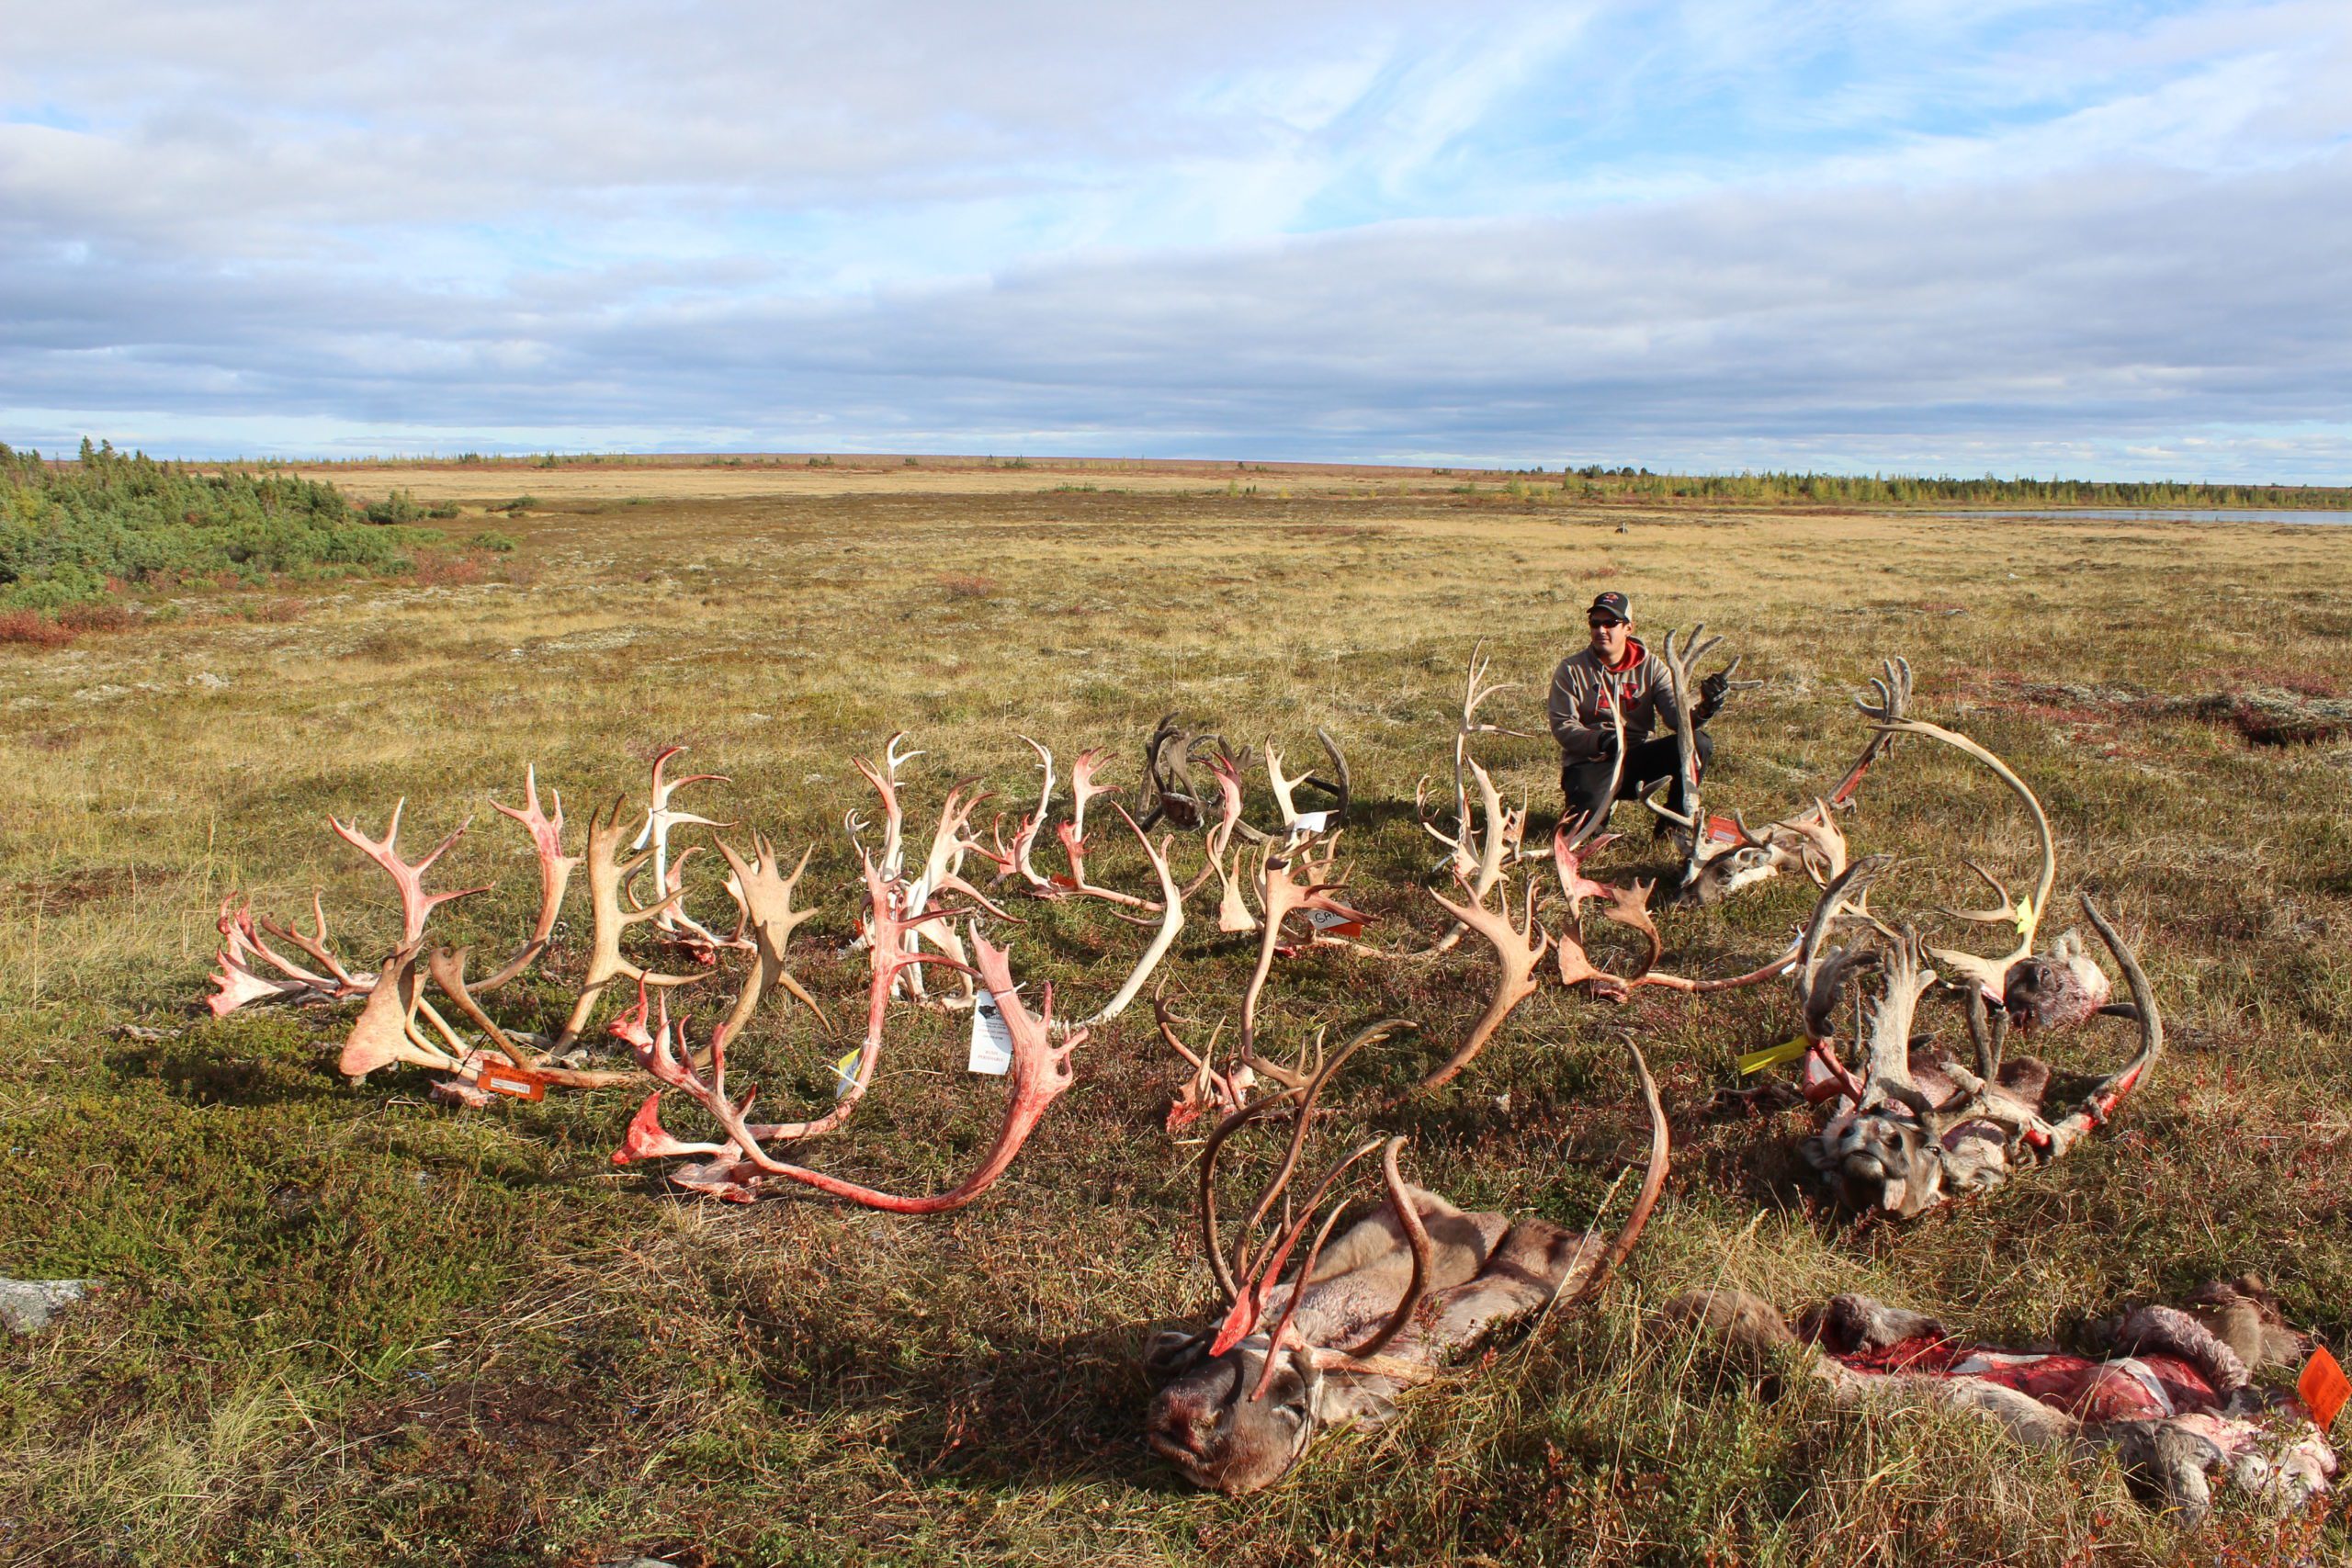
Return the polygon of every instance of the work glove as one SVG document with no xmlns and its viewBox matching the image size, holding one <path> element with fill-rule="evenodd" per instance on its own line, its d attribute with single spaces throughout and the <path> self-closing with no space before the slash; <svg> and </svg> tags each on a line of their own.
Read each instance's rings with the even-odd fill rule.
<svg viewBox="0 0 2352 1568">
<path fill-rule="evenodd" d="M 1618 739 L 1616 729 L 1612 727 L 1598 729 L 1595 758 L 1604 760 L 1612 758 L 1617 754 Z"/>
<path fill-rule="evenodd" d="M 1700 684 L 1700 706 L 1710 712 L 1719 709 L 1731 688 L 1728 671 L 1717 671 L 1702 679 Z"/>
</svg>

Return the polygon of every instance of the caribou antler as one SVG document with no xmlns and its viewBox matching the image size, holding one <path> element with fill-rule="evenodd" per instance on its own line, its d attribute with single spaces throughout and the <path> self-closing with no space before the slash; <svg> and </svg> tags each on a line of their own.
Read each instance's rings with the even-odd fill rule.
<svg viewBox="0 0 2352 1568">
<path fill-rule="evenodd" d="M 1124 1011 L 1172 946 L 1183 925 L 1183 898 L 1174 882 L 1169 858 L 1173 847 L 1173 839 L 1164 840 L 1157 848 L 1124 807 L 1114 806 L 1141 845 L 1159 884 L 1161 920 L 1157 932 L 1123 985 L 1103 1007 L 1074 1026 L 1080 1032 L 1106 1023 Z"/>
<path fill-rule="evenodd" d="M 665 894 L 681 886 L 672 879 L 668 840 L 671 829 L 676 826 L 701 825 L 717 828 L 731 826 L 672 807 L 671 799 L 676 790 L 696 782 L 732 782 L 720 774 L 695 774 L 673 780 L 665 779 L 666 763 L 687 748 L 674 744 L 661 750 L 652 761 L 647 819 L 630 846 L 632 852 L 650 847 L 656 888 Z M 685 918 L 680 903 L 666 898 L 655 916 L 655 927 L 669 935 L 688 934 L 708 942 L 709 933 Z"/>
<path fill-rule="evenodd" d="M 933 1195 L 906 1198 L 775 1158 L 762 1145 L 808 1135 L 792 1130 L 753 1127 L 747 1120 L 750 1094 L 740 1103 L 727 1098 L 724 1077 L 725 1031 L 714 1032 L 707 1077 L 655 1043 L 639 1048 L 639 1060 L 648 1071 L 692 1099 L 718 1122 L 729 1141 L 722 1145 L 680 1144 L 660 1129 L 657 1091 L 641 1109 L 615 1163 L 663 1155 L 711 1152 L 714 1162 L 675 1174 L 683 1184 L 735 1201 L 750 1201 L 767 1182 L 785 1179 L 864 1206 L 910 1216 L 944 1213 L 963 1207 L 985 1192 L 1007 1169 L 1045 1112 L 1073 1079 L 1068 1054 L 1086 1040 L 1084 1029 L 1072 1030 L 1057 1043 L 1052 1018 L 1052 987 L 1044 986 L 1041 1014 L 1030 1015 L 1015 991 L 1004 953 L 976 933 L 972 940 L 976 962 L 1012 1039 L 1011 1085 L 1004 1120 L 976 1169 L 955 1187 Z M 899 962 L 944 962 L 937 955 L 900 955 Z M 888 963 L 877 942 L 876 964 Z M 887 999 L 887 982 L 874 992 Z"/>
<path fill-rule="evenodd" d="M 544 953 L 553 931 L 572 872 L 582 864 L 582 857 L 562 854 L 563 810 L 560 792 L 550 791 L 555 808 L 552 818 L 542 811 L 536 786 L 536 764 L 526 766 L 526 802 L 522 809 L 506 807 L 493 797 L 489 801 L 493 809 L 521 824 L 532 838 L 541 878 L 541 897 L 531 933 L 500 969 L 472 987 L 475 995 L 492 994 L 528 969 Z"/>
<path fill-rule="evenodd" d="M 1475 647 L 1465 680 L 1464 698 L 1454 747 L 1454 774 L 1458 834 L 1466 839 L 1470 829 L 1470 806 L 1465 772 L 1469 760 L 1469 743 L 1473 735 L 1492 734 L 1525 739 L 1525 733 L 1477 719 L 1477 709 L 1487 701 L 1504 692 L 1518 689 L 1521 682 L 1486 681 L 1491 660 L 1484 656 L 1483 638 Z"/>
<path fill-rule="evenodd" d="M 261 940 L 248 901 L 234 892 L 223 898 L 216 926 L 225 943 L 216 957 L 220 970 L 208 978 L 219 989 L 205 1001 L 214 1017 L 223 1016 L 248 1003 L 271 1000 L 331 1001 L 366 993 L 376 976 L 350 975 L 323 947 L 327 929 L 322 908 L 314 894 L 321 947 L 314 951 L 297 931 L 268 926 L 273 934 L 282 934 L 325 964 L 334 977 L 317 974 L 280 955 Z M 279 970 L 282 979 L 264 976 L 253 964 L 256 958 Z"/>
<path fill-rule="evenodd" d="M 1501 875 L 1506 862 L 1513 856 L 1525 825 L 1525 810 L 1514 812 L 1503 806 L 1499 793 L 1487 771 L 1473 759 L 1466 763 L 1478 790 L 1484 832 L 1473 833 L 1465 815 L 1460 836 L 1449 840 L 1424 818 L 1422 826 L 1432 837 L 1454 849 L 1453 867 L 1456 879 L 1464 882 L 1472 905 L 1481 907 Z M 1469 926 L 1458 919 L 1430 950 L 1432 954 L 1451 952 L 1469 931 Z M 1462 868 L 1474 865 L 1476 874 L 1464 879 Z"/>
<path fill-rule="evenodd" d="M 1226 749 L 1221 736 L 1194 735 L 1177 725 L 1175 714 L 1165 715 L 1146 742 L 1143 803 L 1148 807 L 1138 823 L 1147 833 L 1164 820 L 1182 829 L 1204 826 L 1207 808 L 1192 773 L 1204 748 L 1213 755 Z"/>
<path fill-rule="evenodd" d="M 1859 758 L 1826 799 L 1829 807 L 1843 807 L 1852 800 L 1871 765 L 1892 748 L 1897 727 L 1905 721 L 1913 692 L 1913 676 L 1907 660 L 1898 656 L 1883 660 L 1883 675 L 1870 682 L 1877 695 L 1876 703 L 1859 695 L 1854 698 L 1856 707 L 1872 722 L 1872 738 Z"/>
<path fill-rule="evenodd" d="M 1351 776 L 1345 758 L 1327 728 L 1317 726 L 1316 732 L 1339 778 L 1335 784 L 1312 774 L 1291 779 L 1283 773 L 1280 754 L 1270 739 L 1265 744 L 1264 754 L 1271 785 L 1286 835 L 1294 844 L 1308 834 L 1330 831 L 1341 824 L 1350 803 Z M 1334 805 L 1317 813 L 1302 813 L 1295 805 L 1294 791 L 1297 785 L 1310 785 L 1334 796 Z"/>
<path fill-rule="evenodd" d="M 1674 697 L 1682 812 L 1678 813 L 1648 798 L 1644 803 L 1658 816 L 1686 829 L 1690 844 L 1681 881 L 1686 886 L 1694 882 L 1702 864 L 1721 851 L 1714 846 L 1700 791 L 1700 768 L 1693 708 L 1697 683 L 1692 677 L 1697 662 L 1723 642 L 1722 637 L 1706 637 L 1704 622 L 1694 625 L 1686 646 L 1678 650 L 1676 632 L 1669 630 L 1664 641 L 1662 659 Z M 1761 683 L 1731 682 L 1742 660 L 1736 656 L 1722 673 L 1734 687 L 1753 687 Z"/>
<path fill-rule="evenodd" d="M 1373 917 L 1329 898 L 1329 885 L 1310 885 L 1303 887 L 1293 880 L 1287 862 L 1270 854 L 1266 861 L 1260 897 L 1264 913 L 1259 959 L 1243 998 L 1239 1047 L 1243 1060 L 1261 1068 L 1254 1054 L 1257 1003 L 1269 974 L 1280 938 L 1282 923 L 1288 915 L 1302 910 L 1323 910 L 1347 921 L 1366 921 Z"/>
<path fill-rule="evenodd" d="M 627 796 L 616 796 L 607 813 L 591 813 L 585 859 L 593 917 L 592 950 L 579 996 L 550 1053 L 559 1055 L 580 1038 L 605 988 L 616 978 L 632 978 L 652 987 L 672 987 L 692 983 L 704 976 L 673 976 L 649 972 L 622 956 L 621 934 L 628 926 L 652 919 L 663 908 L 675 906 L 676 895 L 666 894 L 652 906 L 623 905 L 623 889 L 631 877 L 650 858 L 651 850 L 640 851 L 625 862 L 616 859 Z"/>
<path fill-rule="evenodd" d="M 397 839 L 405 797 L 396 803 L 385 836 L 380 841 L 369 840 L 354 826 L 329 816 L 330 829 L 380 866 L 394 883 L 401 903 L 403 919 L 402 946 L 419 943 L 429 910 L 443 903 L 488 890 L 488 885 L 427 895 L 421 886 L 423 874 L 461 837 L 470 820 L 456 829 L 421 860 L 413 863 L 402 862 L 397 851 Z"/>
<path fill-rule="evenodd" d="M 1477 932 L 1494 947 L 1499 964 L 1495 989 L 1484 1012 L 1451 1056 L 1421 1080 L 1421 1089 L 1434 1089 L 1447 1083 L 1475 1058 L 1513 1010 L 1540 987 L 1533 970 L 1551 942 L 1550 934 L 1534 920 L 1538 888 L 1531 876 L 1526 889 L 1523 921 L 1515 927 L 1510 917 L 1510 888 L 1505 883 L 1501 912 L 1490 911 L 1476 901 L 1458 905 L 1435 893 L 1431 895 L 1462 925 Z"/>
<path fill-rule="evenodd" d="M 831 1027 L 821 1008 L 786 967 L 786 950 L 792 932 L 813 915 L 813 911 L 793 908 L 794 893 L 815 848 L 810 844 L 789 876 L 780 874 L 781 860 L 772 841 L 755 830 L 752 836 L 752 855 L 747 860 L 723 839 L 717 845 L 730 872 L 726 887 L 740 909 L 735 940 L 749 939 L 753 953 L 752 964 L 724 1027 L 731 1038 L 748 1024 L 766 992 L 778 986 L 811 1010 L 829 1032 Z"/>
<path fill-rule="evenodd" d="M 2013 896 L 1982 866 L 1967 863 L 2005 901 L 2000 909 L 1943 912 L 1973 923 L 2013 926 L 2017 935 L 2016 946 L 2003 957 L 1989 959 L 1957 950 L 1931 949 L 1935 961 L 1979 983 L 1992 1000 L 2004 999 L 2007 975 L 2012 965 L 2031 954 L 2038 928 L 2053 891 L 2056 866 L 2055 845 L 2048 818 L 2034 793 L 2005 761 L 1972 739 L 1927 721 L 1900 718 L 1883 727 L 1889 734 L 1917 734 L 1948 744 L 1988 766 L 2024 803 L 2034 823 L 2041 852 L 2040 874 L 2033 894 Z"/>
<path fill-rule="evenodd" d="M 1209 829 L 1205 845 L 1209 863 L 1219 880 L 1221 890 L 1218 916 L 1218 931 L 1231 935 L 1258 930 L 1258 919 L 1250 914 L 1241 894 L 1239 869 L 1243 852 L 1231 843 L 1236 830 L 1242 828 L 1242 786 L 1237 763 L 1230 755 L 1221 750 L 1211 758 L 1210 765 L 1220 785 L 1221 813 L 1217 822 Z M 1232 869 L 1227 868 L 1229 852 Z"/>
</svg>

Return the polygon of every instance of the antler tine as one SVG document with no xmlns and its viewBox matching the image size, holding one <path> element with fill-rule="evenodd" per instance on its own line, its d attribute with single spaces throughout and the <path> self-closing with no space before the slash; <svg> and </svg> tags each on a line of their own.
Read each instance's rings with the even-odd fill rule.
<svg viewBox="0 0 2352 1568">
<path fill-rule="evenodd" d="M 1652 794 L 1642 798 L 1642 804 L 1658 817 L 1671 823 L 1694 832 L 1698 831 L 1693 816 L 1677 811 L 1662 804 L 1658 798 L 1670 785 L 1662 782 Z"/>
<path fill-rule="evenodd" d="M 1227 1117 L 1212 1135 L 1204 1151 L 1201 1194 L 1204 1250 L 1220 1286 L 1231 1301 L 1239 1299 L 1233 1266 L 1246 1262 L 1250 1237 L 1288 1190 L 1296 1173 L 1319 1098 L 1340 1070 L 1359 1050 L 1382 1042 L 1399 1030 L 1415 1027 L 1408 1020 L 1390 1019 L 1377 1021 L 1360 1031 L 1334 1054 L 1319 1060 L 1314 1072 L 1303 1085 L 1278 1089 Z M 1295 1100 L 1297 1103 L 1291 1137 L 1283 1157 L 1239 1229 L 1230 1266 L 1223 1251 L 1218 1235 L 1213 1179 L 1216 1156 L 1232 1133 L 1283 1103 Z M 1244 1266 L 1239 1270 L 1245 1277 L 1255 1271 Z"/>
<path fill-rule="evenodd" d="M 853 764 L 876 793 L 883 806 L 884 813 L 881 865 L 889 875 L 898 875 L 903 870 L 903 811 L 897 791 L 896 769 L 899 760 L 889 760 L 886 751 L 886 765 L 878 769 L 865 757 L 853 758 Z M 890 744 L 894 747 L 902 735 L 893 735 Z M 858 829 L 854 826 L 851 836 L 855 840 Z"/>
<path fill-rule="evenodd" d="M 280 925 L 262 916 L 259 922 L 264 930 L 294 944 L 305 954 L 324 966 L 335 984 L 351 992 L 365 990 L 373 981 L 373 976 L 358 976 L 349 972 L 331 948 L 327 919 L 323 913 L 322 895 L 314 888 L 312 903 L 316 929 L 314 935 L 304 935 L 296 925 Z M 254 950 L 282 971 L 298 979 L 332 990 L 324 979 L 288 963 L 248 933 L 247 940 Z"/>
<path fill-rule="evenodd" d="M 1988 766 L 2025 804 L 2033 820 L 2041 851 L 2041 864 L 2034 894 L 2014 898 L 2004 919 L 2013 922 L 2018 934 L 2015 951 L 1998 960 L 1951 950 L 1932 949 L 1932 956 L 1939 962 L 1979 980 L 1992 995 L 2001 995 L 2009 965 L 2030 953 L 2040 921 L 2047 908 L 2054 886 L 2056 864 L 2054 839 L 2047 815 L 2030 787 L 1999 757 L 1970 738 L 1924 720 L 1904 719 L 1879 726 L 1884 734 L 1920 734 L 1951 746 Z M 2005 886 L 1980 871 L 1994 886 L 2006 894 Z"/>
<path fill-rule="evenodd" d="M 1243 1275 L 1244 1292 L 1227 1315 L 1207 1352 L 1211 1358 L 1222 1355 L 1255 1329 L 1262 1318 L 1265 1304 L 1298 1240 L 1305 1235 L 1331 1190 L 1350 1169 L 1382 1145 L 1376 1139 L 1344 1157 L 1321 1178 L 1296 1221 L 1279 1227 Z M 1248 1397 L 1253 1401 L 1262 1395 L 1279 1359 L 1272 1352 L 1282 1347 L 1295 1317 L 1298 1295 L 1296 1292 L 1276 1327 L 1257 1384 Z M 1336 1206 L 1317 1234 L 1317 1241 L 1302 1269 L 1311 1274 L 1314 1258 L 1345 1207 Z"/>
<path fill-rule="evenodd" d="M 1298 816 L 1293 794 L 1294 782 L 1283 773 L 1280 753 L 1271 738 L 1263 743 L 1264 757 L 1269 775 L 1270 788 L 1274 795 L 1278 810 L 1285 829 L 1290 828 Z"/>
<path fill-rule="evenodd" d="M 1934 972 L 1922 966 L 1920 945 L 1916 932 L 1905 926 L 1899 940 L 1889 947 L 1882 968 L 1883 990 L 1871 1011 L 1867 1046 L 1865 1104 L 1876 1099 L 1892 1099 L 1913 1105 L 1917 1097 L 1908 1061 L 1912 1021 L 1918 998 L 1936 980 Z"/>
<path fill-rule="evenodd" d="M 1465 849 L 1461 836 L 1445 834 L 1427 816 L 1429 776 L 1425 773 L 1418 780 L 1416 791 L 1416 813 L 1420 826 L 1433 840 L 1453 851 L 1465 864 L 1476 858 Z"/>
<path fill-rule="evenodd" d="M 2121 968 L 2140 1021 L 2141 1047 L 2129 1063 L 2101 1081 L 2075 1110 L 2052 1127 L 2053 1153 L 2063 1153 L 2065 1143 L 2105 1122 L 2123 1098 L 2136 1088 L 2162 1054 L 2165 1033 L 2154 990 L 2133 952 L 2086 894 L 2080 898 L 2084 912 Z"/>
<path fill-rule="evenodd" d="M 1683 888 L 1694 886 L 1702 866 L 1723 852 L 1710 846 L 1709 818 L 1702 802 L 1700 768 L 1691 674 L 1698 660 L 1722 643 L 1722 637 L 1706 637 L 1704 622 L 1693 626 L 1687 644 L 1677 653 L 1675 634 L 1670 630 L 1665 641 L 1665 662 L 1674 700 L 1679 790 L 1685 810 L 1678 814 L 1645 797 L 1644 804 L 1665 819 L 1683 828 L 1690 837 L 1681 882 Z M 1735 659 L 1730 669 L 1736 670 L 1739 660 Z"/>
<path fill-rule="evenodd" d="M 582 863 L 582 857 L 563 855 L 560 847 L 565 818 L 560 791 L 550 790 L 555 810 L 551 818 L 542 811 L 536 785 L 536 764 L 527 764 L 526 807 L 518 810 L 490 798 L 493 809 L 521 824 L 531 836 L 542 880 L 539 908 L 529 936 L 497 971 L 473 987 L 475 995 L 492 994 L 527 969 L 547 949 L 573 872 Z"/>
<path fill-rule="evenodd" d="M 1883 725 L 1894 725 L 1903 719 L 1913 691 L 1913 677 L 1907 660 L 1898 656 L 1883 660 L 1883 677 L 1871 677 L 1870 683 L 1879 700 L 1874 704 L 1859 694 L 1854 698 L 1855 705 L 1863 714 Z"/>
<path fill-rule="evenodd" d="M 431 978 L 475 1027 L 482 1031 L 492 1045 L 514 1066 L 529 1070 L 536 1063 L 512 1041 L 480 1005 L 467 987 L 465 972 L 469 949 L 435 947 L 427 956 L 427 966 Z"/>
<path fill-rule="evenodd" d="M 2006 1009 L 2000 1013 L 1998 1024 L 1988 1022 L 1986 1004 L 1982 986 L 1967 986 L 1964 1007 L 1967 1027 L 1975 1054 L 1978 1077 L 1988 1082 L 1997 1082 L 2007 1021 Z"/>
<path fill-rule="evenodd" d="M 2004 900 L 2002 907 L 1983 910 L 1964 910 L 1939 906 L 1936 912 L 1946 917 L 1972 923 L 1988 925 L 2015 925 L 2018 915 L 2007 886 L 1976 860 L 1961 856 L 1962 863 Z"/>
<path fill-rule="evenodd" d="M 1894 856 L 1882 852 L 1854 863 L 1823 892 L 1807 923 L 1798 950 L 1795 984 L 1800 1012 L 1806 1020 L 1809 1038 L 1826 1038 L 1828 1031 L 1818 1023 L 1834 999 L 1834 991 L 1826 998 L 1816 993 L 1816 984 L 1821 976 L 1821 946 L 1840 916 L 1850 908 L 1859 908 L 1873 881 L 1894 864 Z"/>
<path fill-rule="evenodd" d="M 1351 799 L 1351 779 L 1348 763 L 1340 748 L 1326 728 L 1317 725 L 1316 733 L 1337 775 L 1337 784 L 1326 781 L 1318 775 L 1309 775 L 1300 782 L 1312 785 L 1335 797 L 1334 804 L 1328 810 L 1328 822 L 1335 828 L 1345 817 Z"/>
<path fill-rule="evenodd" d="M 1611 752 L 1613 760 L 1609 781 L 1600 804 L 1577 822 L 1568 840 L 1569 850 L 1581 849 L 1606 826 L 1622 785 L 1625 758 L 1624 716 L 1621 705 L 1612 702 L 1609 705 L 1615 742 Z"/>
<path fill-rule="evenodd" d="M 1651 1139 L 1645 1178 L 1620 1233 L 1565 1306 L 1571 1311 L 1598 1296 L 1622 1261 L 1631 1253 L 1660 1196 L 1668 1176 L 1670 1158 L 1670 1133 L 1655 1080 L 1639 1048 L 1629 1032 L 1623 1036 L 1642 1093 L 1650 1122 Z"/>
<path fill-rule="evenodd" d="M 1102 1008 L 1076 1026 L 1082 1029 L 1104 1024 L 1125 1010 L 1171 947 L 1184 924 L 1183 899 L 1175 883 L 1169 861 L 1173 843 L 1172 838 L 1164 840 L 1157 849 L 1132 816 L 1114 803 L 1114 807 L 1126 823 L 1143 849 L 1159 880 L 1161 897 L 1161 921 L 1157 933 L 1125 982 Z"/>
<path fill-rule="evenodd" d="M 488 890 L 489 885 L 427 895 L 421 886 L 422 876 L 465 832 L 472 818 L 469 818 L 419 861 L 413 863 L 403 862 L 397 852 L 397 840 L 404 797 L 396 804 L 384 837 L 380 841 L 369 840 L 354 826 L 329 815 L 330 829 L 373 861 L 391 877 L 401 898 L 403 915 L 402 946 L 419 942 L 429 911 L 444 902 Z"/>
</svg>

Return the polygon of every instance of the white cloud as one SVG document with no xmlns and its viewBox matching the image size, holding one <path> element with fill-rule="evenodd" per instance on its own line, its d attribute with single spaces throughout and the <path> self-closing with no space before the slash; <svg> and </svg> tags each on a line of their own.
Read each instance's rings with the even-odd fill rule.
<svg viewBox="0 0 2352 1568">
<path fill-rule="evenodd" d="M 0 60 L 0 439 L 48 441 L 85 429 L 161 446 L 777 445 L 1277 455 L 2027 468 L 2170 461 L 2352 479 L 2352 24 L 2337 6 L 2216 6 L 2119 23 L 2091 6 L 1419 6 L 775 7 L 728 1 L 651 16 L 635 6 L 156 6 L 99 0 L 27 15 Z"/>
</svg>

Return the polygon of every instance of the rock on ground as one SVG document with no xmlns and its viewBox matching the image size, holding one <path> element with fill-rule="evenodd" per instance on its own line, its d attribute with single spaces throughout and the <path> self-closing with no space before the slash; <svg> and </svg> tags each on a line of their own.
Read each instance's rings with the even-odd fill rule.
<svg viewBox="0 0 2352 1568">
<path fill-rule="evenodd" d="M 30 1334 L 44 1328 L 59 1309 L 84 1297 L 95 1282 L 76 1280 L 17 1280 L 0 1278 L 0 1322 L 17 1334 Z"/>
</svg>

